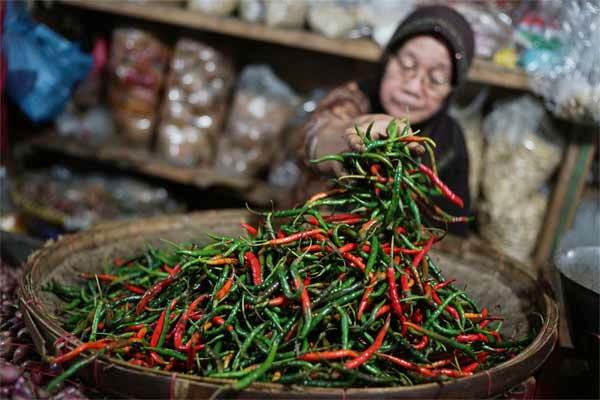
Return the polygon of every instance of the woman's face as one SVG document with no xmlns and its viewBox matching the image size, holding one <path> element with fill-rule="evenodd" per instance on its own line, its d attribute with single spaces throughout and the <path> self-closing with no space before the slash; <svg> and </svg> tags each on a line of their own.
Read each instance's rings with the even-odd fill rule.
<svg viewBox="0 0 600 400">
<path fill-rule="evenodd" d="M 380 100 L 383 107 L 388 114 L 398 118 L 408 117 L 412 124 L 419 123 L 427 119 L 440 109 L 445 99 L 451 92 L 452 67 L 451 56 L 446 46 L 438 40 L 430 36 L 421 35 L 410 39 L 395 53 L 391 55 L 386 65 L 380 89 Z"/>
</svg>

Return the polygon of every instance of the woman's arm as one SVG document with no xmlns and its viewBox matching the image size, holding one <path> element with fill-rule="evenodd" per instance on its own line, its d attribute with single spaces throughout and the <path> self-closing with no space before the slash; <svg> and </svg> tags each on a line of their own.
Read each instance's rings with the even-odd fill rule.
<svg viewBox="0 0 600 400">
<path fill-rule="evenodd" d="M 369 102 L 367 98 L 354 81 L 332 91 L 323 99 L 303 129 L 304 137 L 304 157 L 306 161 L 318 158 L 328 154 L 338 153 L 346 150 L 349 146 L 345 132 L 352 126 L 356 118 L 369 112 Z M 338 162 L 319 163 L 316 167 L 321 173 L 334 174 L 339 166 Z"/>
</svg>

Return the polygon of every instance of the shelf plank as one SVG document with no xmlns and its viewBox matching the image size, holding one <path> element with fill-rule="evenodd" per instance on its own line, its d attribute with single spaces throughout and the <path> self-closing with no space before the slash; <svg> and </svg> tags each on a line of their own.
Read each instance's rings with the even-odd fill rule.
<svg viewBox="0 0 600 400">
<path fill-rule="evenodd" d="M 218 33 L 248 39 L 271 43 L 369 62 L 377 62 L 381 54 L 381 49 L 375 42 L 365 39 L 332 39 L 310 31 L 275 29 L 263 25 L 246 22 L 240 19 L 231 17 L 216 17 L 185 9 L 158 5 L 142 5 L 107 1 L 63 0 L 64 4 L 86 10 L 103 12 L 188 28 Z M 487 60 L 475 59 L 468 76 L 470 81 L 518 90 L 529 90 L 527 74 L 519 69 L 510 69 L 499 66 Z"/>
<path fill-rule="evenodd" d="M 52 152 L 90 161 L 109 163 L 125 171 L 135 172 L 181 184 L 193 186 L 204 190 L 218 187 L 228 189 L 236 192 L 245 200 L 257 205 L 269 205 L 272 200 L 277 200 L 278 192 L 263 181 L 225 176 L 208 167 L 183 167 L 174 165 L 162 160 L 156 155 L 144 149 L 134 148 L 125 145 L 117 140 L 108 141 L 97 147 L 86 144 L 72 138 L 64 138 L 48 132 L 29 141 L 25 145 Z"/>
</svg>

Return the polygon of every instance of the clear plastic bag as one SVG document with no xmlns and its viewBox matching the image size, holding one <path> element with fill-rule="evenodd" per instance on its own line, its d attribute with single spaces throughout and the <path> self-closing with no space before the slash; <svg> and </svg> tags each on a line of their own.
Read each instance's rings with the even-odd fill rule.
<svg viewBox="0 0 600 400">
<path fill-rule="evenodd" d="M 2 51 L 6 59 L 6 89 L 9 96 L 33 122 L 51 121 L 64 110 L 75 84 L 87 76 L 92 66 L 92 57 L 80 51 L 79 47 L 42 24 L 35 23 L 25 8 L 25 2 L 9 1 L 6 5 L 6 14 L 4 18 L 4 29 L 2 37 Z"/>
<path fill-rule="evenodd" d="M 479 206 L 479 219 L 482 236 L 503 250 L 524 260 L 534 248 L 547 204 L 547 196 L 538 191 L 544 187 L 562 158 L 561 140 L 550 124 L 542 105 L 531 96 L 524 96 L 501 104 L 484 120 L 484 131 L 486 135 L 487 143 L 484 159 L 484 168 L 481 187 L 483 199 Z"/>
<path fill-rule="evenodd" d="M 329 1 L 311 0 L 308 16 L 308 24 L 311 29 L 324 35 L 325 36 L 335 38 L 348 37 L 351 31 L 356 28 L 357 23 L 356 16 L 356 10 L 357 2 L 354 0 L 345 0 Z"/>
<path fill-rule="evenodd" d="M 265 21 L 266 25 L 277 28 L 300 28 L 304 25 L 308 10 L 308 0 L 265 0 Z"/>
<path fill-rule="evenodd" d="M 187 39 L 180 39 L 176 45 L 166 86 L 158 132 L 157 151 L 166 159 L 177 164 L 190 166 L 200 162 L 209 163 L 214 153 L 214 143 L 222 128 L 227 109 L 227 103 L 235 77 L 231 62 L 214 49 L 201 43 Z"/>
<path fill-rule="evenodd" d="M 371 0 L 369 1 L 361 1 L 357 8 L 356 12 L 357 24 L 367 27 L 372 31 L 372 36 L 376 43 L 383 47 L 386 46 L 400 22 L 417 7 L 417 1 L 413 0 L 394 1 L 384 0 Z"/>
<path fill-rule="evenodd" d="M 250 176 L 254 175 L 269 164 L 272 158 L 274 150 L 280 145 L 282 131 L 286 124 L 293 114 L 294 108 L 298 101 L 296 96 L 290 88 L 276 76 L 268 66 L 262 65 L 252 65 L 245 68 L 241 74 L 224 135 L 220 138 L 216 165 L 219 171 L 227 175 L 240 176 Z"/>
<path fill-rule="evenodd" d="M 491 58 L 503 46 L 511 41 L 513 29 L 511 25 L 511 19 L 508 15 L 493 7 L 492 2 L 461 2 L 453 4 L 453 7 L 464 16 L 471 26 L 475 35 L 475 54 L 480 57 L 487 58 Z"/>
<path fill-rule="evenodd" d="M 211 15 L 220 16 L 226 16 L 231 14 L 236 8 L 238 4 L 238 0 L 188 0 L 188 8 L 194 10 L 200 11 L 207 14 Z"/>
<path fill-rule="evenodd" d="M 159 96 L 163 87 L 165 71 L 170 51 L 156 38 L 147 32 L 135 29 L 118 29 L 113 32 L 113 38 L 109 66 L 110 71 L 109 90 L 109 100 L 119 132 L 131 143 L 143 146 L 149 146 L 152 140 L 160 100 Z"/>
<path fill-rule="evenodd" d="M 559 28 L 557 33 L 560 44 L 559 48 L 539 49 L 534 47 L 527 50 L 522 57 L 522 63 L 530 75 L 530 84 L 534 92 L 545 98 L 548 107 L 553 113 L 562 118 L 596 125 L 600 124 L 600 70 L 599 66 L 600 54 L 600 4 L 594 0 L 570 0 L 560 4 L 557 24 Z"/>
<path fill-rule="evenodd" d="M 453 106 L 450 111 L 451 115 L 457 119 L 464 133 L 468 156 L 469 156 L 469 189 L 471 200 L 471 204 L 475 204 L 478 196 L 483 164 L 484 144 L 483 121 L 482 108 L 488 96 L 488 89 L 483 89 L 469 105 L 463 108 L 457 106 Z"/>
<path fill-rule="evenodd" d="M 260 23 L 264 22 L 266 10 L 264 0 L 240 0 L 238 13 L 241 18 L 246 21 L 254 23 Z"/>
</svg>

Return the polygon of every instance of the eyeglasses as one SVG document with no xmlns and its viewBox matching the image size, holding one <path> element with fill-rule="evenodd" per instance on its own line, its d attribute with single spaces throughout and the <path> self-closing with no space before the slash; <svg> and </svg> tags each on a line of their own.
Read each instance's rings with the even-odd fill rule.
<svg viewBox="0 0 600 400">
<path fill-rule="evenodd" d="M 424 86 L 429 95 L 434 96 L 440 96 L 445 95 L 450 88 L 451 84 L 450 82 L 451 78 L 446 71 L 439 67 L 435 67 L 425 70 L 421 68 L 416 59 L 412 54 L 400 54 L 391 58 L 391 65 L 390 74 L 405 80 L 411 80 L 417 78 L 419 75 L 422 69 L 424 73 Z"/>
</svg>

